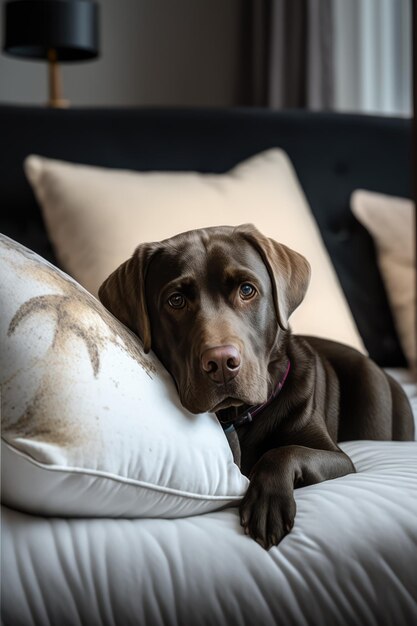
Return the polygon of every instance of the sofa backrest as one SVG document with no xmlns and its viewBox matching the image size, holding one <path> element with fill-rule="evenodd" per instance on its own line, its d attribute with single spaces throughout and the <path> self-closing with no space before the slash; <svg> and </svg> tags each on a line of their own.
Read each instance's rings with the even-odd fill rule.
<svg viewBox="0 0 417 626">
<path fill-rule="evenodd" d="M 411 191 L 411 121 L 404 119 L 331 113 L 316 113 L 301 111 L 274 111 L 262 109 L 78 109 L 54 110 L 38 107 L 0 106 L 1 151 L 0 156 L 0 230 L 55 262 L 42 222 L 38 206 L 23 174 L 22 162 L 29 153 L 80 163 L 136 170 L 193 170 L 203 172 L 225 172 L 242 160 L 269 147 L 278 146 L 286 150 L 294 166 L 315 217 L 368 352 L 381 366 L 397 366 L 405 363 L 394 327 L 386 295 L 377 266 L 372 239 L 350 213 L 349 202 L 352 191 L 361 188 L 409 198 Z"/>
</svg>

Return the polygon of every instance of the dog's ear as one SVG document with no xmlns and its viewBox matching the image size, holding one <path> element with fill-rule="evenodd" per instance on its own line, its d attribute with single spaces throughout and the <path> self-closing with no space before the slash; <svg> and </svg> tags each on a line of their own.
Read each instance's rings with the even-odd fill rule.
<svg viewBox="0 0 417 626">
<path fill-rule="evenodd" d="M 136 249 L 131 258 L 118 267 L 100 286 L 98 294 L 100 300 L 109 311 L 142 339 L 145 353 L 149 352 L 151 348 L 151 330 L 145 295 L 145 282 L 148 267 L 151 259 L 158 248 L 156 244 L 142 244 Z"/>
<path fill-rule="evenodd" d="M 259 253 L 265 264 L 271 279 L 273 297 L 278 323 L 283 330 L 287 329 L 289 317 L 302 301 L 306 293 L 310 279 L 311 270 L 308 262 L 303 256 L 284 245 L 268 238 L 258 231 L 253 224 L 245 224 L 236 229 L 247 241 L 253 245 Z"/>
</svg>

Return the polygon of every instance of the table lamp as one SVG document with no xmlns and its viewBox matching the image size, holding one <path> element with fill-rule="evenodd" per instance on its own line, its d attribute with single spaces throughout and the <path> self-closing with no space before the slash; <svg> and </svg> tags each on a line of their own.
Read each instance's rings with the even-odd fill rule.
<svg viewBox="0 0 417 626">
<path fill-rule="evenodd" d="M 62 98 L 59 62 L 73 62 L 92 59 L 98 57 L 98 4 L 91 0 L 6 0 L 4 7 L 4 52 L 10 55 L 32 59 L 44 59 L 48 61 L 49 71 L 49 106 L 54 107 L 68 106 L 68 102 Z"/>
</svg>

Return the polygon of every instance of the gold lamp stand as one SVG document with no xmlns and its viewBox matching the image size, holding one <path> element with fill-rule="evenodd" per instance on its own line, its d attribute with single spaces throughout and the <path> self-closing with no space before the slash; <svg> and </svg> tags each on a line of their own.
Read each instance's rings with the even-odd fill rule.
<svg viewBox="0 0 417 626">
<path fill-rule="evenodd" d="M 49 95 L 48 106 L 55 108 L 65 108 L 69 106 L 69 101 L 62 98 L 62 84 L 60 68 L 57 58 L 57 53 L 55 49 L 49 49 L 47 57 L 48 61 L 49 89 Z"/>
</svg>

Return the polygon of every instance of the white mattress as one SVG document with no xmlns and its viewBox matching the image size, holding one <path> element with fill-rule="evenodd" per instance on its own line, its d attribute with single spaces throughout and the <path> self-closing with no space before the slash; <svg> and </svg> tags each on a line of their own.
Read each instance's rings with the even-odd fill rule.
<svg viewBox="0 0 417 626">
<path fill-rule="evenodd" d="M 212 625 L 340 625 L 369 626 L 417 624 L 417 443 L 379 442 L 349 442 L 342 445 L 357 467 L 357 474 L 296 490 L 297 514 L 294 529 L 279 546 L 267 552 L 241 532 L 236 508 L 183 519 L 116 520 L 106 519 L 73 520 L 38 518 L 3 508 L 2 523 L 2 614 L 4 626 L 32 625 L 167 625 L 185 626 Z M 402 377 L 417 417 L 417 387 L 404 372 Z"/>
</svg>

